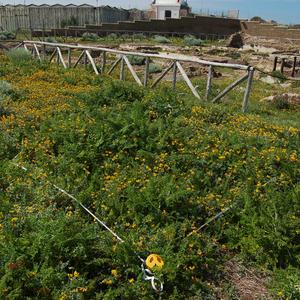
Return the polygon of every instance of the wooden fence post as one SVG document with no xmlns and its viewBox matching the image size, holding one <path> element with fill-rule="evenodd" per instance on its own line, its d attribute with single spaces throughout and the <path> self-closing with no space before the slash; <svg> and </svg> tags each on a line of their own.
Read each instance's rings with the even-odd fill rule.
<svg viewBox="0 0 300 300">
<path fill-rule="evenodd" d="M 285 62 L 285 58 L 282 58 L 281 66 L 281 70 L 280 70 L 283 75 L 284 72 Z"/>
<path fill-rule="evenodd" d="M 294 77 L 295 75 L 297 61 L 297 57 L 294 57 L 293 66 L 292 72 L 291 76 Z"/>
<path fill-rule="evenodd" d="M 121 61 L 120 76 L 120 80 L 124 81 L 125 79 L 125 63 L 124 58 L 122 55 Z"/>
<path fill-rule="evenodd" d="M 145 66 L 145 70 L 144 83 L 145 88 L 148 84 L 149 76 L 149 71 L 150 61 L 149 57 L 146 58 Z"/>
<path fill-rule="evenodd" d="M 208 76 L 207 81 L 206 92 L 205 96 L 205 100 L 208 101 L 209 95 L 211 91 L 212 82 L 213 74 L 213 67 L 211 66 L 209 66 Z"/>
<path fill-rule="evenodd" d="M 106 53 L 107 52 L 103 51 L 102 56 L 102 62 L 101 73 L 104 74 L 106 66 Z"/>
<path fill-rule="evenodd" d="M 250 67 L 248 73 L 248 79 L 246 88 L 243 101 L 243 105 L 242 109 L 243 113 L 247 112 L 248 109 L 249 99 L 251 91 L 253 80 L 255 69 L 252 67 Z"/>
<path fill-rule="evenodd" d="M 178 71 L 177 61 L 175 61 L 173 67 L 173 87 L 174 91 L 176 89 L 177 77 L 177 69 Z"/>
<path fill-rule="evenodd" d="M 273 72 L 277 70 L 278 57 L 276 56 L 274 59 Z"/>
<path fill-rule="evenodd" d="M 71 62 L 72 64 L 71 57 L 71 48 L 68 48 L 68 68 L 71 68 Z"/>
</svg>

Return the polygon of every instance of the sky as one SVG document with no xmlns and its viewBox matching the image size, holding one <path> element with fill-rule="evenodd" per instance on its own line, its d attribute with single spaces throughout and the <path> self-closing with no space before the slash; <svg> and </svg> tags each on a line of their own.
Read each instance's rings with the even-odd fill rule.
<svg viewBox="0 0 300 300">
<path fill-rule="evenodd" d="M 188 2 L 195 12 L 203 11 L 213 13 L 217 12 L 221 13 L 222 11 L 226 12 L 230 9 L 238 9 L 240 12 L 240 17 L 243 18 L 248 19 L 254 16 L 260 16 L 268 20 L 275 20 L 281 23 L 288 24 L 294 24 L 296 23 L 300 24 L 300 0 L 189 0 Z M 58 3 L 61 4 L 70 4 L 68 3 L 81 4 L 86 3 L 94 5 L 107 5 L 128 8 L 135 8 L 145 9 L 149 7 L 152 1 L 148 0 L 0 0 L 0 4 L 22 4 L 26 1 L 26 4 L 45 4 L 43 3 L 52 4 Z"/>
</svg>

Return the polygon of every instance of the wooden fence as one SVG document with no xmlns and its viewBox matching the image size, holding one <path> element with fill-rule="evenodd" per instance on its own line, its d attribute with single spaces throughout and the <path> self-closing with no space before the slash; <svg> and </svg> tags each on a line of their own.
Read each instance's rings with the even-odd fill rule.
<svg viewBox="0 0 300 300">
<path fill-rule="evenodd" d="M 78 67 L 81 61 L 86 67 L 89 63 L 96 75 L 106 74 L 110 75 L 120 64 L 119 76 L 120 80 L 125 80 L 125 67 L 127 67 L 131 75 L 138 85 L 147 87 L 154 88 L 164 79 L 169 72 L 172 72 L 172 85 L 175 90 L 178 79 L 178 74 L 180 74 L 192 93 L 197 99 L 202 100 L 197 89 L 188 76 L 182 64 L 184 62 L 207 66 L 209 69 L 204 100 L 208 100 L 211 92 L 214 68 L 220 67 L 243 71 L 245 71 L 244 75 L 225 88 L 221 93 L 212 99 L 213 103 L 219 102 L 232 90 L 246 80 L 247 83 L 243 99 L 242 110 L 245 113 L 248 109 L 249 99 L 251 91 L 254 73 L 254 68 L 250 66 L 216 62 L 212 62 L 188 56 L 180 56 L 169 54 L 152 54 L 136 52 L 129 52 L 106 48 L 102 48 L 82 45 L 76 45 L 57 43 L 53 43 L 34 41 L 24 41 L 17 47 L 23 47 L 32 53 L 33 56 L 40 60 L 49 60 L 51 62 L 55 60 L 65 68 Z M 149 85 L 149 68 L 151 59 L 158 59 L 170 62 L 163 72 Z M 137 56 L 145 58 L 145 66 L 142 80 L 138 75 L 130 61 L 129 56 Z M 109 64 L 107 60 L 109 54 L 115 57 L 114 63 Z M 80 55 L 76 56 L 76 60 L 72 64 L 72 55 L 79 51 Z M 100 63 L 96 65 L 95 58 L 95 53 L 100 59 Z"/>
<path fill-rule="evenodd" d="M 287 74 L 287 76 L 289 76 L 293 78 L 295 77 L 299 77 L 300 65 L 300 57 L 298 56 L 288 55 L 290 56 L 284 55 L 286 56 L 275 56 L 274 60 L 273 71 L 273 72 L 278 70 L 277 69 L 278 65 L 280 65 L 280 71 L 283 75 Z M 286 71 L 286 69 L 289 69 L 289 71 Z"/>
<path fill-rule="evenodd" d="M 17 6 L 10 5 L 0 6 L 0 25 L 3 30 L 14 31 L 21 29 L 42 29 L 61 28 L 65 26 L 72 25 L 84 26 L 86 24 L 114 23 L 120 21 L 125 21 L 129 19 L 130 14 L 127 10 L 106 6 L 96 7 L 89 5 L 58 5 L 15 5 Z"/>
</svg>

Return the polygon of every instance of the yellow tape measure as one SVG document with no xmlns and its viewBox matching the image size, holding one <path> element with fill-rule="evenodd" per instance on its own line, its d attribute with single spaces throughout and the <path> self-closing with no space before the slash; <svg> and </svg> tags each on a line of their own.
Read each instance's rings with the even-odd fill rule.
<svg viewBox="0 0 300 300">
<path fill-rule="evenodd" d="M 155 254 L 151 254 L 147 257 L 146 262 L 146 266 L 151 270 L 155 268 L 161 269 L 164 265 L 164 261 L 163 260 L 159 255 Z"/>
</svg>

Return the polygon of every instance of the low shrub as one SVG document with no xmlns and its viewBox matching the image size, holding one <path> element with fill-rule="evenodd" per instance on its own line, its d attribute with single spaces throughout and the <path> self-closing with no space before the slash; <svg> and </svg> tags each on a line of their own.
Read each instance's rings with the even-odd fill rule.
<svg viewBox="0 0 300 300">
<path fill-rule="evenodd" d="M 282 96 L 279 96 L 275 97 L 273 101 L 271 102 L 273 107 L 277 109 L 282 110 L 289 109 L 291 106 L 286 96 L 285 98 L 283 94 Z"/>
<path fill-rule="evenodd" d="M 13 90 L 12 85 L 6 81 L 2 80 L 0 80 L 0 98 L 4 96 L 10 95 Z"/>
<path fill-rule="evenodd" d="M 132 37 L 128 34 L 122 34 L 121 38 L 124 40 L 127 40 L 131 38 Z"/>
<path fill-rule="evenodd" d="M 9 115 L 9 111 L 3 106 L 3 103 L 2 103 L 5 98 L 13 93 L 13 88 L 11 84 L 6 81 L 0 80 L 0 117 Z"/>
<path fill-rule="evenodd" d="M 144 65 L 145 63 L 145 59 L 146 61 L 145 57 L 143 57 L 135 55 L 129 55 L 128 58 L 131 64 L 134 65 Z"/>
<path fill-rule="evenodd" d="M 231 52 L 228 56 L 233 59 L 240 59 L 241 58 L 241 54 L 238 52 Z"/>
<path fill-rule="evenodd" d="M 83 33 L 82 38 L 83 41 L 95 41 L 97 40 L 99 36 L 97 34 L 88 32 L 84 32 L 86 33 Z"/>
<path fill-rule="evenodd" d="M 45 42 L 51 43 L 55 43 L 58 41 L 53 37 L 47 37 L 45 40 Z M 51 51 L 53 51 L 52 49 Z"/>
<path fill-rule="evenodd" d="M 31 61 L 32 59 L 31 53 L 27 50 L 23 48 L 18 48 L 16 49 L 12 49 L 7 52 L 7 55 L 12 63 L 15 64 L 22 64 Z"/>
<path fill-rule="evenodd" d="M 197 38 L 191 35 L 187 36 L 185 36 L 184 39 L 185 44 L 188 46 L 201 46 L 203 42 L 201 39 L 197 39 Z"/>
<path fill-rule="evenodd" d="M 108 38 L 109 39 L 114 40 L 118 39 L 118 35 L 116 33 L 112 33 L 107 36 Z"/>
<path fill-rule="evenodd" d="M 154 63 L 150 63 L 149 68 L 149 72 L 150 74 L 157 73 L 158 73 L 162 72 L 162 67 L 159 65 Z"/>
<path fill-rule="evenodd" d="M 277 71 L 273 71 L 271 74 L 271 76 L 275 77 L 276 78 L 280 79 L 281 82 L 284 82 L 287 78 L 286 76 L 279 71 L 275 70 Z"/>
<path fill-rule="evenodd" d="M 170 40 L 167 38 L 163 36 L 157 35 L 154 37 L 154 41 L 158 43 L 165 44 L 170 43 Z"/>
<path fill-rule="evenodd" d="M 0 40 L 12 40 L 16 38 L 15 34 L 9 31 L 0 31 Z"/>
<path fill-rule="evenodd" d="M 142 40 L 146 38 L 144 34 L 140 33 L 135 33 L 137 34 L 133 34 L 132 38 L 133 36 L 133 39 L 138 40 Z"/>
</svg>

